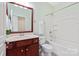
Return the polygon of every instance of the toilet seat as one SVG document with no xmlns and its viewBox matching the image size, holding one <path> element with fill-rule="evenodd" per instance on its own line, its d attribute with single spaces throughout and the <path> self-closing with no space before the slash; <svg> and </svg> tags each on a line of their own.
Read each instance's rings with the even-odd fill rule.
<svg viewBox="0 0 79 59">
<path fill-rule="evenodd" d="M 48 44 L 42 44 L 42 47 L 44 54 L 48 54 L 46 55 L 51 56 L 52 51 L 53 49 L 52 45 Z"/>
<path fill-rule="evenodd" d="M 50 52 L 48 53 L 52 52 L 53 48 L 52 45 L 48 44 L 43 44 L 42 47 L 45 52 Z"/>
<path fill-rule="evenodd" d="M 41 46 L 49 50 L 53 48 L 52 47 L 50 44 L 44 44 Z"/>
</svg>

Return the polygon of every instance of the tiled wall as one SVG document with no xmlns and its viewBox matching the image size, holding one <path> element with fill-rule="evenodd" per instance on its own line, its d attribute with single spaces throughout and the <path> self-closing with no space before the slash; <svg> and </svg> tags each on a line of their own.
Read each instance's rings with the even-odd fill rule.
<svg viewBox="0 0 79 59">
<path fill-rule="evenodd" d="M 56 24 L 55 29 L 56 31 L 55 32 L 56 38 L 54 42 L 57 44 L 59 44 L 54 46 L 55 50 L 55 54 L 56 53 L 59 55 L 79 55 L 79 3 L 78 3 L 74 5 L 64 9 L 58 12 L 54 13 L 54 21 L 53 22 L 55 26 Z"/>
<path fill-rule="evenodd" d="M 79 55 L 79 3 L 76 4 L 71 6 L 63 9 L 59 11 L 54 13 L 54 14 L 47 17 L 46 20 L 48 17 L 49 23 L 48 25 L 47 23 L 46 32 L 46 36 L 48 40 L 51 39 L 52 41 L 53 51 L 58 55 L 63 55 L 67 56 L 72 55 Z M 51 32 L 51 37 L 50 35 Z"/>
</svg>

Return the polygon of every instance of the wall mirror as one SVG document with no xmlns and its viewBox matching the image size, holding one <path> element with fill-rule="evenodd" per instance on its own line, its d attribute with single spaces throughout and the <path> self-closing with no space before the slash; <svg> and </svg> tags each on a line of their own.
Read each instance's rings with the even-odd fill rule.
<svg viewBox="0 0 79 59">
<path fill-rule="evenodd" d="M 11 31 L 11 33 L 20 33 L 33 32 L 33 8 L 24 6 L 16 3 L 14 2 L 9 2 L 7 3 L 6 4 L 6 11 L 7 17 L 6 21 L 7 25 L 6 24 L 7 29 L 10 29 Z"/>
</svg>

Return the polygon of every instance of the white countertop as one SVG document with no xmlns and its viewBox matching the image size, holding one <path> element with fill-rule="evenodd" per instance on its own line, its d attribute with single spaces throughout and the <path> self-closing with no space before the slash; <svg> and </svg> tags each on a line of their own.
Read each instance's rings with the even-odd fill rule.
<svg viewBox="0 0 79 59">
<path fill-rule="evenodd" d="M 39 36 L 29 33 L 31 34 L 24 34 L 22 37 L 21 34 L 13 36 L 6 37 L 6 42 L 9 42 L 21 40 L 25 40 L 26 38 L 26 40 L 32 38 L 37 38 Z"/>
</svg>

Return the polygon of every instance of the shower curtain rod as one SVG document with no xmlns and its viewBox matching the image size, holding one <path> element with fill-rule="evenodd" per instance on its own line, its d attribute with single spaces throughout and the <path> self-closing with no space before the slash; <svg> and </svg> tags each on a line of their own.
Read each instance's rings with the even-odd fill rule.
<svg viewBox="0 0 79 59">
<path fill-rule="evenodd" d="M 69 5 L 57 10 L 57 11 L 50 13 L 44 16 L 53 15 L 55 13 L 60 11 L 64 9 L 72 6 L 79 3 L 79 2 L 75 2 L 75 3 Z"/>
</svg>

